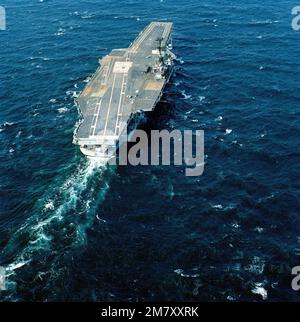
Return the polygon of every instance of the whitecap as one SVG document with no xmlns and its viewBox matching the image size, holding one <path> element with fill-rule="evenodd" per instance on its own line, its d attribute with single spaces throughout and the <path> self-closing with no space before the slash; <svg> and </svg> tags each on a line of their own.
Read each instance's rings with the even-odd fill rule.
<svg viewBox="0 0 300 322">
<path fill-rule="evenodd" d="M 241 226 L 237 223 L 232 223 L 231 226 L 236 229 L 237 229 Z"/>
<path fill-rule="evenodd" d="M 93 17 L 93 15 L 91 14 L 85 14 L 87 15 L 82 15 L 81 18 L 84 19 L 89 19 Z"/>
<path fill-rule="evenodd" d="M 66 92 L 67 95 L 73 97 L 73 98 L 77 98 L 79 95 L 79 93 L 78 92 L 69 90 L 69 91 Z"/>
<path fill-rule="evenodd" d="M 4 122 L 4 123 L 0 125 L 0 129 L 4 129 L 3 130 L 7 127 L 9 127 L 15 124 L 16 123 L 10 122 Z"/>
<path fill-rule="evenodd" d="M 21 136 L 22 132 L 21 129 L 19 132 L 18 130 L 18 134 L 17 132 L 16 138 L 19 138 Z"/>
<path fill-rule="evenodd" d="M 219 209 L 223 209 L 223 206 L 220 204 L 216 204 L 218 205 L 213 205 L 212 208 Z"/>
<path fill-rule="evenodd" d="M 199 96 L 199 100 L 200 102 L 204 101 L 206 97 L 204 96 Z"/>
<path fill-rule="evenodd" d="M 179 61 L 180 64 L 184 64 L 184 60 L 180 57 L 177 57 L 176 60 Z"/>
<path fill-rule="evenodd" d="M 188 274 L 184 273 L 184 270 L 182 269 L 175 269 L 174 272 L 175 273 L 183 277 L 188 277 L 195 278 L 200 276 L 200 274 Z"/>
<path fill-rule="evenodd" d="M 185 90 L 181 91 L 181 93 L 184 97 L 184 99 L 190 99 L 191 97 L 191 95 L 186 94 Z"/>
<path fill-rule="evenodd" d="M 66 30 L 60 27 L 58 30 L 59 31 L 55 33 L 56 36 L 60 36 L 64 35 Z"/>
<path fill-rule="evenodd" d="M 190 109 L 192 110 L 187 111 L 185 114 L 188 115 L 195 109 Z"/>
<path fill-rule="evenodd" d="M 88 77 L 82 81 L 85 83 L 88 83 L 91 79 L 90 75 L 89 77 Z"/>
<path fill-rule="evenodd" d="M 277 21 L 273 21 L 269 19 L 268 19 L 264 21 L 256 21 L 251 24 L 258 25 L 262 25 L 273 24 L 273 22 L 276 23 L 274 22 L 279 22 Z"/>
<path fill-rule="evenodd" d="M 52 200 L 50 200 L 45 204 L 44 208 L 45 210 L 48 209 L 53 210 L 54 209 L 54 205 Z"/>
<path fill-rule="evenodd" d="M 7 266 L 6 270 L 8 271 L 12 271 L 18 269 L 22 267 L 31 261 L 29 260 L 25 261 L 21 261 L 17 263 L 13 263 Z"/>
<path fill-rule="evenodd" d="M 56 103 L 58 101 L 54 98 L 52 98 L 48 101 L 51 103 Z"/>
<path fill-rule="evenodd" d="M 96 216 L 97 220 L 101 221 L 102 222 L 106 223 L 106 220 L 103 219 L 98 216 L 98 213 Z"/>
<path fill-rule="evenodd" d="M 264 230 L 264 228 L 260 227 L 255 227 L 254 230 L 255 231 L 259 233 L 262 233 Z"/>
<path fill-rule="evenodd" d="M 66 112 L 69 110 L 65 107 L 61 107 L 63 108 L 58 108 L 57 111 L 61 114 Z"/>
<path fill-rule="evenodd" d="M 264 288 L 262 283 L 255 283 L 255 288 L 250 291 L 255 294 L 261 295 L 263 300 L 266 300 L 267 298 L 267 290 Z"/>
<path fill-rule="evenodd" d="M 42 233 L 41 232 L 38 236 L 38 238 L 32 241 L 30 241 L 30 244 L 35 245 L 33 244 L 38 244 L 40 247 L 40 243 L 41 244 L 46 242 L 47 243 L 52 240 L 52 238 L 47 236 L 46 234 Z"/>
<path fill-rule="evenodd" d="M 211 86 L 208 85 L 204 85 L 206 86 L 200 87 L 200 89 L 205 90 Z"/>
<path fill-rule="evenodd" d="M 232 129 L 226 129 L 225 134 L 226 135 L 231 133 L 232 131 Z"/>
</svg>

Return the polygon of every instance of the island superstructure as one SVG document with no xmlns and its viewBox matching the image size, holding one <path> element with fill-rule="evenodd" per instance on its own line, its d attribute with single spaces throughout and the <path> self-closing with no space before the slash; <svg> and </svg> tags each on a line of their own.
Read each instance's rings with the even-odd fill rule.
<svg viewBox="0 0 300 322">
<path fill-rule="evenodd" d="M 100 66 L 85 88 L 76 100 L 77 107 L 82 117 L 74 133 L 73 143 L 79 145 L 82 153 L 90 157 L 95 157 L 107 162 L 113 155 L 122 135 L 127 133 L 127 128 L 137 114 L 141 111 L 145 112 L 152 111 L 162 95 L 164 88 L 170 77 L 173 70 L 173 60 L 175 56 L 172 52 L 172 42 L 171 35 L 173 24 L 169 22 L 151 22 L 139 35 L 129 48 L 111 50 L 110 54 L 99 60 Z"/>
</svg>

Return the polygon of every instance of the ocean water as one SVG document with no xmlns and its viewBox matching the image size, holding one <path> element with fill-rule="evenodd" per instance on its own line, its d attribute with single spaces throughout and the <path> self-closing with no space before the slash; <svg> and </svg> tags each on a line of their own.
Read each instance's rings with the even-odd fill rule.
<svg viewBox="0 0 300 322">
<path fill-rule="evenodd" d="M 209 301 L 258 301 L 299 300 L 299 294 L 291 289 L 291 268 L 300 264 L 300 139 L 299 32 L 293 31 L 291 25 L 293 1 L 246 1 L 196 0 L 176 1 L 104 0 L 100 1 L 2 0 L 7 14 L 7 31 L 0 31 L 0 264 L 7 269 L 7 291 L 0 292 L 0 301 L 105 301 L 152 301 L 156 300 Z M 94 162 L 88 161 L 72 143 L 73 130 L 79 115 L 73 101 L 97 67 L 98 59 L 114 48 L 126 47 L 148 23 L 154 20 L 174 21 L 173 46 L 177 57 L 176 72 L 165 92 L 164 99 L 144 126 L 157 129 L 203 129 L 205 133 L 205 170 L 201 177 L 185 177 L 183 167 L 163 166 L 112 167 L 105 169 Z"/>
</svg>

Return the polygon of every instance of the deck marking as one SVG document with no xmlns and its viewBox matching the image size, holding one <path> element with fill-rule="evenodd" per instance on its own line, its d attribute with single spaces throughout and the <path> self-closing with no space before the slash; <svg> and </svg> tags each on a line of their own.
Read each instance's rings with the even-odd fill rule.
<svg viewBox="0 0 300 322">
<path fill-rule="evenodd" d="M 134 43 L 132 47 L 129 49 L 133 52 L 137 52 L 136 51 L 139 47 L 141 44 L 145 39 L 152 31 L 157 25 L 158 24 L 152 23 L 151 23 L 149 27 L 148 25 L 148 30 L 143 31 L 145 32 L 140 39 L 138 39 L 136 43 Z"/>
<path fill-rule="evenodd" d="M 102 98 L 100 98 L 100 101 L 96 104 L 98 105 L 96 119 L 94 128 L 93 133 L 92 135 L 95 136 L 96 126 L 98 121 L 100 110 L 100 109 L 102 102 Z"/>
<path fill-rule="evenodd" d="M 112 67 L 114 66 L 114 59 L 112 59 L 109 65 L 108 71 L 108 75 L 106 76 L 109 77 L 107 76 L 110 75 Z M 107 79 L 106 77 L 106 82 L 107 80 Z"/>
<path fill-rule="evenodd" d="M 101 83 L 102 85 L 106 84 L 107 77 L 108 73 L 109 66 L 106 65 L 104 68 L 105 69 L 104 72 L 104 78 Z"/>
<path fill-rule="evenodd" d="M 120 114 L 121 116 L 120 112 L 121 102 L 122 104 L 123 98 L 125 93 L 124 84 L 126 84 L 127 75 L 129 74 L 125 73 L 124 72 L 123 77 L 121 87 L 119 103 L 118 108 L 117 118 L 116 123 L 115 133 L 116 135 L 118 124 Z"/>
<path fill-rule="evenodd" d="M 110 71 L 114 61 L 115 60 L 111 59 L 108 64 L 104 66 L 105 69 L 104 74 L 104 78 L 101 83 L 102 85 L 107 84 L 107 80 L 109 75 L 110 75 Z"/>
<path fill-rule="evenodd" d="M 108 110 L 106 118 L 105 126 L 103 134 L 104 137 L 106 132 L 107 127 L 109 114 L 112 100 L 113 94 L 115 83 L 116 78 L 116 74 L 115 72 L 114 77 L 112 87 L 110 99 L 109 103 Z"/>
<path fill-rule="evenodd" d="M 119 76 L 114 73 L 113 69 L 116 61 L 125 62 L 133 61 L 137 60 L 138 63 L 133 66 L 140 65 L 139 61 L 145 58 L 152 58 L 146 62 L 153 63 L 155 56 L 151 53 L 151 49 L 157 48 L 157 38 L 163 38 L 162 45 L 167 44 L 172 28 L 172 24 L 165 22 L 159 23 L 154 21 L 140 33 L 135 42 L 131 43 L 130 47 L 125 49 L 125 52 L 121 59 L 111 56 L 105 65 L 101 76 L 101 72 L 96 71 L 96 75 L 92 77 L 92 81 L 96 81 L 96 86 L 87 96 L 87 100 L 93 96 L 99 85 L 107 85 L 107 94 L 99 95 L 95 95 L 95 101 L 91 102 L 87 101 L 87 115 L 89 116 L 88 123 L 90 130 L 86 129 L 83 138 L 89 133 L 90 139 L 101 141 L 108 138 L 112 130 L 115 135 L 120 135 L 121 130 L 126 128 L 126 122 L 130 120 L 134 112 L 141 99 L 132 96 L 126 95 L 136 89 L 135 83 L 130 81 L 129 73 L 125 71 L 120 71 L 121 75 Z M 146 110 L 153 106 L 154 94 L 149 96 L 149 93 L 145 93 L 144 101 Z M 158 101 L 162 94 L 160 93 L 154 104 Z M 115 128 L 112 127 L 115 122 Z M 134 78 L 135 74 L 130 77 Z"/>
</svg>

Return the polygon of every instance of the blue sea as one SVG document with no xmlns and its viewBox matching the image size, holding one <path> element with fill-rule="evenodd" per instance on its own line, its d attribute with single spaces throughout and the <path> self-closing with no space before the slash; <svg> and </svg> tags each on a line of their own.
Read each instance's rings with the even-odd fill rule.
<svg viewBox="0 0 300 322">
<path fill-rule="evenodd" d="M 291 29 L 292 11 L 297 1 L 195 0 L 176 1 L 168 0 L 143 1 L 139 0 L 59 0 L 2 0 L 0 4 L 6 8 L 7 30 L 0 33 L 0 266 L 5 267 L 7 290 L 0 292 L 0 301 L 265 301 L 299 301 L 299 294 L 291 288 L 291 268 L 300 265 L 300 81 L 300 33 Z M 157 20 L 174 22 L 173 50 L 177 56 L 176 71 L 166 89 L 163 100 L 146 122 L 146 128 L 205 130 L 205 166 L 203 176 L 186 178 L 183 166 L 124 166 L 104 168 L 87 159 L 72 142 L 74 127 L 79 117 L 74 101 L 98 66 L 98 60 L 115 48 L 127 47 L 147 24 Z"/>
</svg>

